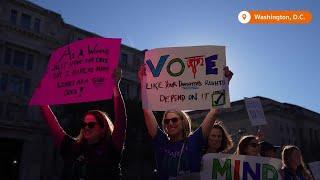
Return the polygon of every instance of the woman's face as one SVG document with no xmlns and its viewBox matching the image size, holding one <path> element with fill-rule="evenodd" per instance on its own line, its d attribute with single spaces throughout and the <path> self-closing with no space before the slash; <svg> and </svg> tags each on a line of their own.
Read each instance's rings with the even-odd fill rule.
<svg viewBox="0 0 320 180">
<path fill-rule="evenodd" d="M 245 153 L 246 151 L 246 155 L 257 156 L 259 155 L 259 145 L 257 140 L 256 139 L 252 139 L 249 143 L 247 147 Z"/>
<path fill-rule="evenodd" d="M 290 167 L 296 169 L 301 163 L 301 155 L 300 151 L 297 150 L 293 150 L 289 158 L 289 161 Z"/>
<path fill-rule="evenodd" d="M 93 143 L 98 142 L 98 141 L 103 134 L 104 130 L 105 129 L 101 128 L 96 120 L 95 116 L 91 114 L 87 114 L 85 117 L 82 125 L 83 133 L 84 138 L 88 141 L 89 144 Z"/>
<path fill-rule="evenodd" d="M 208 146 L 212 153 L 213 152 L 218 152 L 216 151 L 220 148 L 222 140 L 222 131 L 220 129 L 216 128 L 212 128 L 212 130 L 210 132 L 208 139 Z"/>
<path fill-rule="evenodd" d="M 183 128 L 182 121 L 177 114 L 173 113 L 174 112 L 170 112 L 166 114 L 164 120 L 163 120 L 164 125 L 164 129 L 166 133 L 167 133 L 170 138 L 183 137 Z"/>
</svg>

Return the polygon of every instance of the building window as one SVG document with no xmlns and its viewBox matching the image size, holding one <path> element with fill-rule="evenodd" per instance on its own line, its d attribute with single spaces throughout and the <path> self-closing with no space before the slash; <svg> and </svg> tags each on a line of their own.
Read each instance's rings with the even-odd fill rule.
<svg viewBox="0 0 320 180">
<path fill-rule="evenodd" d="M 120 63 L 121 67 L 126 67 L 126 66 L 128 62 L 128 55 L 123 53 L 121 55 L 121 59 Z"/>
<path fill-rule="evenodd" d="M 127 86 L 126 90 L 127 88 L 127 96 L 129 100 L 130 98 L 130 83 L 128 81 Z"/>
<path fill-rule="evenodd" d="M 40 32 L 40 22 L 41 22 L 39 18 L 35 18 L 34 23 L 34 29 L 36 32 Z"/>
<path fill-rule="evenodd" d="M 6 117 L 10 118 L 8 119 L 13 119 L 14 118 L 14 114 L 15 114 L 17 110 L 16 106 L 18 105 L 12 103 L 8 103 L 6 107 L 6 114 L 5 112 Z"/>
<path fill-rule="evenodd" d="M 122 80 L 120 84 L 121 93 L 122 93 L 124 99 L 128 99 L 129 97 L 129 84 L 127 80 Z"/>
<path fill-rule="evenodd" d="M 131 94 L 130 98 L 134 100 L 139 98 L 139 88 L 138 84 L 136 84 L 132 82 L 131 81 L 129 88 L 130 90 L 131 88 L 130 96 Z"/>
<path fill-rule="evenodd" d="M 8 78 L 8 74 L 4 73 L 2 73 L 0 79 L 0 91 L 5 92 L 7 88 Z"/>
<path fill-rule="evenodd" d="M 29 54 L 27 60 L 27 70 L 29 70 L 29 71 L 33 69 L 34 56 L 31 54 Z"/>
<path fill-rule="evenodd" d="M 25 59 L 26 55 L 25 53 L 21 51 L 15 50 L 14 52 L 13 65 L 16 67 L 20 68 L 24 68 Z"/>
<path fill-rule="evenodd" d="M 24 82 L 24 94 L 25 96 L 29 96 L 30 94 L 30 90 L 31 80 L 27 78 L 26 78 Z"/>
<path fill-rule="evenodd" d="M 140 59 L 138 58 L 137 57 L 134 63 L 134 67 L 135 65 L 134 69 L 138 70 L 140 66 Z"/>
<path fill-rule="evenodd" d="M 12 54 L 12 49 L 10 48 L 6 48 L 5 51 L 4 64 L 9 65 L 10 65 Z"/>
<path fill-rule="evenodd" d="M 311 128 L 309 128 L 309 133 L 310 143 L 313 144 L 313 129 Z"/>
<path fill-rule="evenodd" d="M 11 76 L 9 77 L 8 86 L 8 91 L 18 95 L 21 94 L 22 94 L 22 92 L 24 84 L 24 79 L 20 78 L 22 77 L 15 76 Z"/>
<path fill-rule="evenodd" d="M 1 101 L 0 104 L 0 116 L 1 118 L 3 113 L 4 107 L 4 105 Z"/>
<path fill-rule="evenodd" d="M 301 128 L 299 128 L 299 134 L 300 142 L 303 142 L 304 140 L 303 133 L 303 129 Z"/>
<path fill-rule="evenodd" d="M 24 12 L 21 16 L 21 22 L 20 23 L 21 27 L 28 29 L 30 29 L 31 25 L 31 16 L 27 14 L 24 14 Z"/>
<path fill-rule="evenodd" d="M 16 10 L 11 10 L 11 14 L 10 19 L 11 24 L 16 24 L 17 22 L 17 14 L 18 14 Z"/>
<path fill-rule="evenodd" d="M 4 115 L 10 119 L 14 120 L 18 120 L 19 118 L 23 118 L 25 116 L 26 112 L 26 108 L 23 106 L 16 104 L 12 103 L 8 103 L 7 106 L 6 110 L 6 114 Z"/>
<path fill-rule="evenodd" d="M 12 65 L 15 67 L 28 70 L 29 71 L 31 71 L 33 69 L 34 63 L 34 54 L 31 54 L 27 53 L 27 50 L 14 49 L 7 47 L 6 47 L 5 51 L 4 60 L 4 64 L 8 65 Z"/>
</svg>

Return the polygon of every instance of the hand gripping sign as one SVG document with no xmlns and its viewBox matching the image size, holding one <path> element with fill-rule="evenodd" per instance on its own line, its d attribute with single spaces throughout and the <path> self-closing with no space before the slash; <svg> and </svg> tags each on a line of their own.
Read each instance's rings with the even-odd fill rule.
<svg viewBox="0 0 320 180">
<path fill-rule="evenodd" d="M 193 47 L 178 47 L 154 49 L 146 52 L 145 56 L 146 72 L 146 77 L 143 78 L 141 85 L 143 107 L 153 110 L 159 110 L 161 111 L 170 109 L 185 110 L 195 110 L 210 109 L 210 107 L 230 107 L 230 102 L 228 85 L 228 81 L 224 74 L 223 68 L 226 66 L 225 47 L 223 46 L 195 46 Z"/>
<path fill-rule="evenodd" d="M 97 38 L 88 38 L 67 45 L 57 49 L 52 54 L 49 61 L 47 69 L 41 81 L 35 91 L 29 103 L 30 105 L 61 104 L 87 102 L 108 99 L 112 99 L 112 89 L 114 85 L 112 75 L 118 64 L 120 49 L 121 39 Z"/>
</svg>

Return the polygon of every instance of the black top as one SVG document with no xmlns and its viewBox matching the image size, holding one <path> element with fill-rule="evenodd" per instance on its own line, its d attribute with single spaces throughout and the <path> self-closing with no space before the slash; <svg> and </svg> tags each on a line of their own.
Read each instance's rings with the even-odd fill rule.
<svg viewBox="0 0 320 180">
<path fill-rule="evenodd" d="M 64 158 L 66 168 L 64 168 L 69 170 L 63 173 L 63 180 L 94 180 L 107 179 L 116 180 L 120 179 L 120 169 L 119 165 L 121 154 L 121 152 L 117 151 L 112 142 L 110 138 L 109 140 L 104 139 L 97 143 L 89 145 L 89 144 L 85 142 L 81 144 L 76 142 L 74 139 L 66 135 L 63 140 L 60 149 L 63 160 Z"/>
</svg>

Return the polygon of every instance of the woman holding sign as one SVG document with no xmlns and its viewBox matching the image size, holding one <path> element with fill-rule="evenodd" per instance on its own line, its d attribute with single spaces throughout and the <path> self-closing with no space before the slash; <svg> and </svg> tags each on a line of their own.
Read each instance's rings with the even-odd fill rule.
<svg viewBox="0 0 320 180">
<path fill-rule="evenodd" d="M 80 133 L 77 138 L 71 137 L 65 133 L 49 106 L 41 106 L 42 112 L 52 134 L 56 146 L 61 150 L 61 154 L 66 163 L 71 166 L 72 170 L 67 178 L 68 179 L 98 180 L 101 179 L 120 179 L 120 170 L 119 165 L 125 136 L 126 122 L 126 114 L 123 99 L 118 87 L 119 83 L 119 80 L 115 84 L 113 89 L 114 97 L 115 124 L 113 124 L 108 116 L 104 112 L 97 110 L 89 110 L 83 117 Z M 116 78 L 120 79 L 120 75 Z"/>
<path fill-rule="evenodd" d="M 313 178 L 308 170 L 305 165 L 303 161 L 300 149 L 296 146 L 292 145 L 288 145 L 284 147 L 282 153 L 282 158 L 283 166 L 281 170 L 281 174 L 284 180 L 290 180 L 294 179 L 305 180 L 313 180 Z"/>
<path fill-rule="evenodd" d="M 191 133 L 191 121 L 189 116 L 185 112 L 177 110 L 170 110 L 165 112 L 161 124 L 163 128 L 160 128 L 152 111 L 144 108 L 145 123 L 149 133 L 152 138 L 157 162 L 157 168 L 159 173 L 160 179 L 167 179 L 181 177 L 179 178 L 187 177 L 191 177 L 200 171 L 200 167 L 203 147 L 206 143 L 206 140 L 215 121 L 218 115 L 218 109 L 211 109 L 209 113 L 207 114 L 200 127 L 195 132 Z M 141 82 L 146 73 L 145 67 L 143 64 L 139 71 L 138 76 Z M 228 68 L 225 68 L 225 75 L 230 80 L 233 74 Z"/>
</svg>

